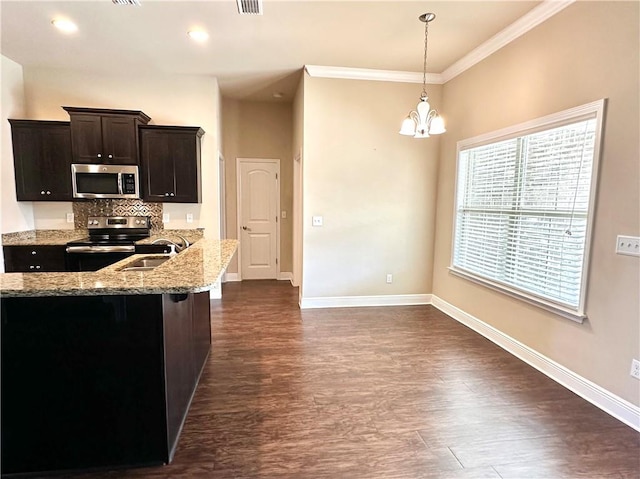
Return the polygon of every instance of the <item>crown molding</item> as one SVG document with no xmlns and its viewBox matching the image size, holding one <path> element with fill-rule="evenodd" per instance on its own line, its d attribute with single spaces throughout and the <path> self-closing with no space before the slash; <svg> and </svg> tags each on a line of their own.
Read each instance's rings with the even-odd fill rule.
<svg viewBox="0 0 640 479">
<path fill-rule="evenodd" d="M 450 66 L 441 74 L 444 83 L 450 80 L 473 66 L 545 21 L 576 1 L 577 0 L 546 0 L 535 8 L 479 46 Z"/>
<path fill-rule="evenodd" d="M 425 81 L 429 84 L 443 84 L 457 76 L 545 21 L 577 0 L 545 0 L 538 6 L 473 50 L 439 74 L 427 73 Z M 394 82 L 414 83 L 421 84 L 423 73 L 342 67 L 330 66 L 305 65 L 305 70 L 311 77 Z"/>
<path fill-rule="evenodd" d="M 411 83 L 416 83 L 421 84 L 423 79 L 423 74 L 416 72 L 409 72 L 354 68 L 329 66 L 305 65 L 305 70 L 311 77 L 362 80 Z M 428 84 L 443 84 L 442 74 L 435 74 L 427 73 L 426 80 Z"/>
</svg>

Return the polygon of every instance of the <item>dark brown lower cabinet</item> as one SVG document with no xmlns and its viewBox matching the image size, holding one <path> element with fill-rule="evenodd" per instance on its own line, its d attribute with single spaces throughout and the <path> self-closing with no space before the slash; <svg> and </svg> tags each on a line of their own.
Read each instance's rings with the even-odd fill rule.
<svg viewBox="0 0 640 479">
<path fill-rule="evenodd" d="M 161 464 L 170 462 L 210 345 L 209 292 L 192 294 L 21 298 L 1 298 L 1 374 L 1 455 L 3 475 L 113 466 Z"/>
<path fill-rule="evenodd" d="M 3 252 L 5 264 L 5 272 L 62 272 L 66 271 L 66 246 L 62 245 L 45 245 L 33 246 L 12 245 L 3 247 Z"/>
</svg>

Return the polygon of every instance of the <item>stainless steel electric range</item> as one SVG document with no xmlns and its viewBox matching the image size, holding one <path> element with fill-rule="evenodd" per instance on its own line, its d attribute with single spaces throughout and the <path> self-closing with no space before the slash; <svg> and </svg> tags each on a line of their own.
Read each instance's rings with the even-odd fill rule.
<svg viewBox="0 0 640 479">
<path fill-rule="evenodd" d="M 104 217 L 90 216 L 87 225 L 89 236 L 79 240 L 75 240 L 67 243 L 67 271 L 95 271 L 121 260 L 135 253 L 136 251 L 135 243 L 150 236 L 150 218 L 142 216 L 122 217 Z"/>
</svg>

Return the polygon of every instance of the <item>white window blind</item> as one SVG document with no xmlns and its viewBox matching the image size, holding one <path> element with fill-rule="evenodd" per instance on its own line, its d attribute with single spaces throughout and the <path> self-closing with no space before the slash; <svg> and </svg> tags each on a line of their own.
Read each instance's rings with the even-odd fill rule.
<svg viewBox="0 0 640 479">
<path fill-rule="evenodd" d="M 587 267 L 590 214 L 592 208 L 603 105 L 601 101 L 509 129 L 507 133 L 499 132 L 460 143 L 458 147 L 458 168 L 456 210 L 452 264 L 453 271 L 559 311 L 579 320 L 584 318 L 584 295 Z"/>
</svg>

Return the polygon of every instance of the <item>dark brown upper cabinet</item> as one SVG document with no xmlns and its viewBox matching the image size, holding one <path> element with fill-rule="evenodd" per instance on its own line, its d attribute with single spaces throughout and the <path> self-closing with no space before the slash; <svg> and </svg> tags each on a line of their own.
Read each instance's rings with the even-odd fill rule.
<svg viewBox="0 0 640 479">
<path fill-rule="evenodd" d="M 143 197 L 145 201 L 158 202 L 201 203 L 201 144 L 200 140 L 205 131 L 198 127 L 160 126 L 154 126 L 148 125 L 139 127 L 140 137 L 142 180 Z"/>
<path fill-rule="evenodd" d="M 70 166 L 71 162 L 71 144 L 70 123 L 57 121 L 20 120 L 10 119 L 15 173 L 16 195 L 18 201 L 70 201 L 72 197 L 72 187 Z"/>
<path fill-rule="evenodd" d="M 122 110 L 69 107 L 62 107 L 69 113 L 71 122 L 71 138 L 73 158 L 74 163 L 90 163 L 133 165 L 139 165 L 138 126 L 147 124 L 151 118 L 139 110 Z"/>
</svg>

